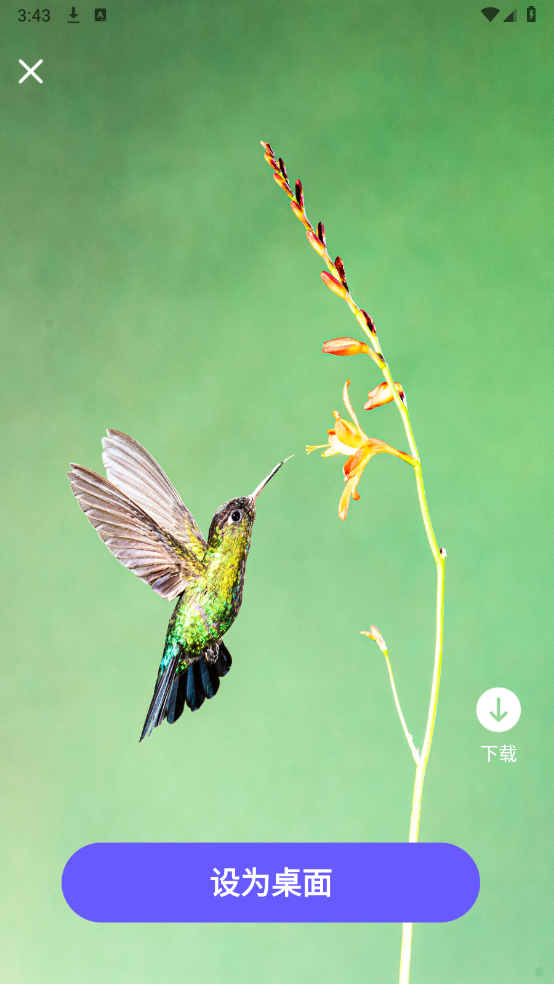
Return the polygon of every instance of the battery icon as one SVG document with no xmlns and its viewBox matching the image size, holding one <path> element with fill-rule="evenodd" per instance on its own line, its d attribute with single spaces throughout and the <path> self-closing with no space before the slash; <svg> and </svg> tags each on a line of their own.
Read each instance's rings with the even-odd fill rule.
<svg viewBox="0 0 554 984">
<path fill-rule="evenodd" d="M 536 8 L 533 6 L 528 6 L 527 11 L 527 23 L 536 23 Z"/>
</svg>

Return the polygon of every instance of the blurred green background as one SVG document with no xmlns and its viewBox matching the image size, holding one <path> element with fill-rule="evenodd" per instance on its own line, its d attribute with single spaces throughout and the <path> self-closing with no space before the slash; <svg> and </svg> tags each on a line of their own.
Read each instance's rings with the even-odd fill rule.
<svg viewBox="0 0 554 984">
<path fill-rule="evenodd" d="M 448 551 L 444 675 L 422 813 L 421 839 L 453 841 L 473 854 L 482 874 L 482 892 L 473 910 L 456 923 L 415 927 L 412 984 L 513 984 L 554 977 L 552 942 L 551 408 L 553 192 L 553 31 L 546 5 L 539 5 L 536 25 L 503 23 L 510 6 L 489 24 L 474 3 L 319 1 L 276 3 L 118 0 L 98 25 L 90 3 L 77 8 L 81 24 L 67 27 L 69 7 L 52 6 L 50 23 L 18 22 L 16 6 L 2 9 L 1 55 L 2 483 L 2 895 L 0 976 L 11 984 L 283 982 L 395 982 L 401 931 L 396 925 L 100 925 L 84 922 L 66 907 L 59 885 L 64 862 L 80 845 L 99 840 L 404 840 L 408 829 L 414 767 L 394 709 L 384 660 L 360 631 L 375 622 L 387 640 L 408 725 L 421 744 L 432 668 L 434 567 L 421 524 L 411 469 L 385 455 L 371 461 L 345 524 L 337 518 L 343 460 L 304 456 L 304 445 L 323 443 L 347 376 L 357 411 L 381 375 L 367 359 L 321 356 L 323 340 L 360 331 L 346 308 L 318 279 L 322 266 L 263 160 L 259 139 L 269 140 L 304 186 L 310 218 L 324 221 L 330 250 L 343 256 L 354 296 L 374 317 L 393 375 L 406 389 L 437 537 Z M 216 700 L 138 746 L 171 608 L 109 556 L 70 494 L 65 472 L 71 460 L 101 470 L 101 438 L 107 426 L 129 432 L 158 458 L 205 531 L 218 504 L 251 490 L 281 457 L 296 454 L 260 499 L 240 618 L 226 637 L 235 663 Z M 474 714 L 477 698 L 493 685 L 514 689 L 524 709 L 518 726 L 503 736 L 483 730 Z M 394 406 L 363 416 L 367 432 L 406 449 Z M 518 763 L 487 762 L 482 744 L 515 743 Z M 41 69 L 21 86 L 19 58 Z"/>
</svg>

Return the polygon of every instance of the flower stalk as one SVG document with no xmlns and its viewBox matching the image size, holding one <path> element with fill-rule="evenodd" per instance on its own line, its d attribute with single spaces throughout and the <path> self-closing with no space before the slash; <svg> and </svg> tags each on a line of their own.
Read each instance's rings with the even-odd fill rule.
<svg viewBox="0 0 554 984">
<path fill-rule="evenodd" d="M 433 673 L 424 740 L 420 751 L 416 748 L 402 712 L 387 648 L 381 635 L 374 625 L 364 634 L 376 641 L 385 657 L 394 700 L 404 733 L 416 766 L 409 830 L 409 843 L 418 841 L 424 780 L 430 753 L 436 717 L 442 662 L 444 605 L 445 564 L 446 552 L 438 546 L 432 525 L 426 498 L 421 463 L 411 425 L 406 398 L 402 386 L 394 381 L 382 351 L 374 322 L 364 309 L 359 307 L 350 293 L 343 261 L 339 256 L 333 261 L 327 249 L 324 226 L 320 221 L 314 229 L 307 216 L 302 185 L 297 180 L 294 193 L 290 186 L 285 166 L 281 158 L 277 159 L 270 144 L 263 142 L 265 159 L 273 169 L 275 179 L 290 199 L 292 209 L 305 228 L 309 243 L 323 259 L 329 270 L 321 273 L 322 280 L 331 291 L 345 301 L 371 344 L 345 337 L 326 342 L 322 350 L 329 354 L 344 356 L 368 354 L 384 374 L 384 382 L 370 391 L 365 409 L 370 410 L 394 400 L 401 417 L 410 451 L 409 455 L 366 435 L 360 426 L 348 398 L 348 382 L 344 390 L 344 401 L 354 423 L 344 420 L 335 412 L 335 429 L 329 431 L 329 442 L 325 446 L 324 457 L 339 453 L 349 456 L 343 468 L 346 486 L 340 501 L 339 516 L 345 520 L 351 496 L 359 500 L 357 485 L 365 467 L 375 454 L 383 451 L 402 459 L 413 466 L 421 516 L 436 567 L 435 638 Z M 409 984 L 412 934 L 412 923 L 407 923 L 402 926 L 399 984 Z M 316 449 L 309 446 L 308 452 Z"/>
<path fill-rule="evenodd" d="M 409 732 L 403 715 L 398 697 L 391 665 L 386 645 L 382 637 L 375 626 L 371 626 L 371 632 L 362 631 L 361 634 L 373 639 L 377 642 L 386 660 L 388 670 L 394 699 L 403 729 L 417 767 L 421 761 L 419 750 L 414 745 L 412 736 Z"/>
</svg>

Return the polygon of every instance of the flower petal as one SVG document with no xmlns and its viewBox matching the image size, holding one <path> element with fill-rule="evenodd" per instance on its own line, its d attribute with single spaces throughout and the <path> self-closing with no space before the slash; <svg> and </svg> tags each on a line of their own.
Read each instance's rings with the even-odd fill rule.
<svg viewBox="0 0 554 984">
<path fill-rule="evenodd" d="M 329 431 L 329 447 L 334 450 L 329 450 L 328 454 L 333 454 L 340 453 L 349 456 L 352 454 L 353 448 L 344 443 L 339 439 L 334 431 Z"/>
<path fill-rule="evenodd" d="M 367 438 L 360 429 L 356 427 L 348 421 L 338 417 L 335 422 L 335 434 L 341 443 L 348 446 L 350 450 L 360 448 Z"/>
<path fill-rule="evenodd" d="M 344 521 L 347 515 L 350 499 L 353 494 L 355 498 L 359 499 L 359 495 L 356 491 L 356 487 L 360 476 L 356 475 L 347 482 L 340 499 L 339 506 L 339 518 Z"/>
<path fill-rule="evenodd" d="M 357 474 L 361 475 L 365 467 L 371 456 L 366 447 L 362 447 L 348 458 L 343 467 L 343 473 L 346 481 L 350 479 L 353 475 Z"/>
<path fill-rule="evenodd" d="M 401 451 L 378 439 L 372 438 L 366 438 L 366 445 L 368 452 L 368 460 L 377 453 L 388 453 L 405 461 L 413 466 L 417 463 L 415 458 L 408 454 Z"/>
<path fill-rule="evenodd" d="M 359 422 L 354 412 L 349 399 L 348 392 L 348 388 L 351 381 L 347 380 L 345 383 L 343 390 L 343 400 L 347 409 L 349 412 L 356 426 L 362 435 L 366 437 L 360 427 Z"/>
<path fill-rule="evenodd" d="M 379 453 L 389 453 L 404 460 L 413 465 L 416 463 L 414 458 L 392 447 L 379 439 L 370 438 L 366 438 L 364 444 L 353 454 L 348 458 L 343 467 L 343 471 L 346 481 L 356 474 L 361 475 L 366 466 L 372 457 Z"/>
<path fill-rule="evenodd" d="M 372 448 L 371 456 L 378 453 L 385 452 L 395 456 L 414 466 L 417 464 L 416 459 L 410 455 L 399 450 L 391 446 L 384 442 L 377 439 L 370 438 L 368 440 Z"/>
</svg>

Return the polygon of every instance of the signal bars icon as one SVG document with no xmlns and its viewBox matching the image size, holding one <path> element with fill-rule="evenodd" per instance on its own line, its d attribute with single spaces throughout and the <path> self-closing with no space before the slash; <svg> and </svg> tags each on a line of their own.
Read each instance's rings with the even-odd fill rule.
<svg viewBox="0 0 554 984">
<path fill-rule="evenodd" d="M 480 10 L 490 23 L 500 12 L 499 8 L 491 7 L 487 7 Z M 536 23 L 536 8 L 530 5 L 527 9 L 527 23 Z M 504 22 L 513 23 L 517 22 L 517 9 L 514 9 L 508 16 L 504 18 Z"/>
</svg>

